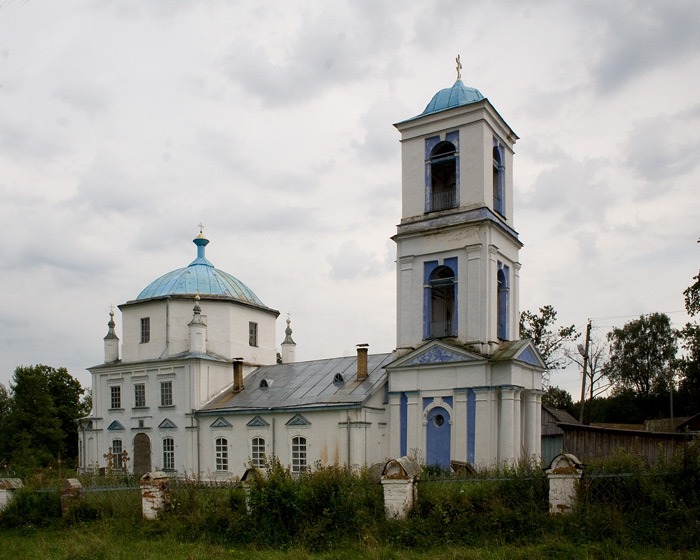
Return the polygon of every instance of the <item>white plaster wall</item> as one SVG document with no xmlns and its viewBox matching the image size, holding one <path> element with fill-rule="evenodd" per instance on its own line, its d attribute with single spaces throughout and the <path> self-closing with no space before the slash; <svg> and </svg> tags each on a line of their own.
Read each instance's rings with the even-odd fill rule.
<svg viewBox="0 0 700 560">
<path fill-rule="evenodd" d="M 200 440 L 200 475 L 205 478 L 225 478 L 242 475 L 249 464 L 253 437 L 265 438 L 267 457 L 276 456 L 283 465 L 291 465 L 291 442 L 293 437 L 301 436 L 307 439 L 307 465 L 312 468 L 317 462 L 322 465 L 347 464 L 348 459 L 347 418 L 351 421 L 350 461 L 353 466 L 382 462 L 387 459 L 388 439 L 387 412 L 364 409 L 344 410 L 312 410 L 299 412 L 311 423 L 306 426 L 286 426 L 287 422 L 296 415 L 296 411 L 260 414 L 270 425 L 263 427 L 247 427 L 247 423 L 255 417 L 255 413 L 220 415 L 233 426 L 225 428 L 212 428 L 211 424 L 217 420 L 217 415 L 198 416 Z M 216 472 L 215 453 L 215 440 L 220 437 L 227 438 L 229 453 L 229 472 Z"/>
<path fill-rule="evenodd" d="M 168 299 L 122 306 L 122 362 L 128 362 L 163 358 L 190 351 L 190 342 L 188 325 L 193 316 L 194 299 Z M 263 365 L 276 363 L 276 313 L 228 301 L 209 300 L 204 297 L 200 302 L 203 320 L 207 325 L 207 351 L 227 358 L 242 357 L 246 362 Z M 149 343 L 141 343 L 140 319 L 144 317 L 150 317 L 151 337 Z M 256 322 L 258 326 L 258 347 L 249 346 L 249 322 Z"/>
<path fill-rule="evenodd" d="M 401 133 L 402 151 L 402 219 L 423 215 L 425 208 L 424 200 L 425 192 L 425 139 L 437 135 L 444 139 L 447 131 L 460 130 L 460 205 L 467 208 L 485 206 L 493 209 L 492 172 L 492 149 L 494 136 L 506 147 L 506 222 L 512 226 L 512 163 L 513 147 L 516 137 L 488 101 L 482 101 L 400 124 L 396 126 Z"/>
<path fill-rule="evenodd" d="M 129 470 L 133 469 L 133 441 L 136 434 L 142 432 L 148 435 L 151 441 L 151 462 L 153 470 L 163 467 L 162 443 L 164 438 L 173 437 L 175 447 L 175 469 L 182 474 L 196 472 L 196 455 L 192 454 L 187 430 L 191 422 L 189 415 L 198 404 L 196 387 L 202 360 L 165 361 L 156 365 L 148 364 L 121 364 L 93 371 L 93 431 L 85 431 L 85 437 L 94 438 L 94 444 L 87 445 L 85 465 L 107 466 L 105 456 L 114 439 L 121 439 L 123 446 L 131 459 L 128 464 Z M 173 386 L 173 405 L 161 406 L 161 382 L 171 381 Z M 146 407 L 134 407 L 134 384 L 145 384 Z M 121 409 L 110 409 L 111 386 L 121 386 Z M 218 383 L 232 382 L 222 374 L 228 364 L 223 364 L 216 379 Z M 124 426 L 124 430 L 107 430 L 113 420 L 117 420 Z M 157 427 L 167 418 L 175 424 L 175 429 Z M 213 390 L 213 382 L 208 389 Z M 139 426 L 139 421 L 143 421 L 143 426 Z"/>
</svg>

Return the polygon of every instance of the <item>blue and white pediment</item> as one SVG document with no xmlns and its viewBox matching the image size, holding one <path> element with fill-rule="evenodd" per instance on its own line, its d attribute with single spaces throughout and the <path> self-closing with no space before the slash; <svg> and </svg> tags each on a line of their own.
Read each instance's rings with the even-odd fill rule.
<svg viewBox="0 0 700 560">
<path fill-rule="evenodd" d="M 444 347 L 436 345 L 411 357 L 406 361 L 400 364 L 402 366 L 412 366 L 421 365 L 440 364 L 470 361 L 477 360 L 474 356 Z"/>
<path fill-rule="evenodd" d="M 160 423 L 158 427 L 161 429 L 176 429 L 177 427 L 174 423 L 174 422 L 167 418 Z"/>
<path fill-rule="evenodd" d="M 532 351 L 528 346 L 515 357 L 519 360 L 532 365 L 540 367 L 542 363 L 537 359 Z"/>
<path fill-rule="evenodd" d="M 307 426 L 311 424 L 304 416 L 300 414 L 297 414 L 289 420 L 286 424 L 288 426 Z"/>
<path fill-rule="evenodd" d="M 106 429 L 113 431 L 119 431 L 124 430 L 124 427 L 119 421 L 115 420 L 109 425 L 110 426 Z"/>
<path fill-rule="evenodd" d="M 256 415 L 255 417 L 246 424 L 246 426 L 251 427 L 268 427 L 269 423 L 263 418 L 259 415 Z"/>
<path fill-rule="evenodd" d="M 220 416 L 209 426 L 212 428 L 228 428 L 232 427 L 232 424 L 224 418 Z"/>
</svg>

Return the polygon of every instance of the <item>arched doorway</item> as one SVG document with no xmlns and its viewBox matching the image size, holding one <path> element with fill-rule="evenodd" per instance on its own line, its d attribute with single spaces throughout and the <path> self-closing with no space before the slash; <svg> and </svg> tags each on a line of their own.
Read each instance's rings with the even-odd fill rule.
<svg viewBox="0 0 700 560">
<path fill-rule="evenodd" d="M 428 412 L 427 420 L 426 465 L 437 465 L 445 469 L 450 468 L 451 442 L 451 433 L 450 416 L 446 409 L 441 407 L 435 407 Z"/>
<path fill-rule="evenodd" d="M 138 433 L 134 438 L 134 473 L 139 475 L 151 471 L 151 444 L 149 436 L 144 433 Z"/>
</svg>

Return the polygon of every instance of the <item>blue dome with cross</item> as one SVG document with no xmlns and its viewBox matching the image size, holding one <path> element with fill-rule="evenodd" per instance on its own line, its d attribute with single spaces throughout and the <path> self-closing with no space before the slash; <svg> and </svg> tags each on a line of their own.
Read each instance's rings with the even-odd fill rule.
<svg viewBox="0 0 700 560">
<path fill-rule="evenodd" d="M 452 87 L 443 89 L 435 94 L 420 116 L 428 115 L 452 108 L 469 104 L 483 100 L 485 98 L 478 89 L 469 87 L 464 84 L 459 78 Z"/>
<path fill-rule="evenodd" d="M 196 295 L 205 296 L 209 295 L 229 297 L 243 302 L 265 307 L 259 298 L 243 283 L 231 275 L 214 267 L 212 263 L 205 257 L 205 248 L 209 241 L 201 232 L 193 241 L 197 247 L 197 258 L 186 267 L 174 270 L 160 277 L 148 285 L 137 297 L 137 301 L 174 295 Z"/>
</svg>

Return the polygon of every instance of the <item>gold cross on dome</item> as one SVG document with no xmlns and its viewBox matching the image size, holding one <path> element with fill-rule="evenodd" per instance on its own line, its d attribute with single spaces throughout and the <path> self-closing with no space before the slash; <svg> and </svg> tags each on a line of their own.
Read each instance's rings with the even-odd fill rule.
<svg viewBox="0 0 700 560">
<path fill-rule="evenodd" d="M 461 78 L 461 73 L 462 65 L 460 59 L 460 55 L 458 54 L 455 60 L 456 60 L 457 66 L 456 65 L 457 75 L 457 80 L 460 80 Z"/>
<path fill-rule="evenodd" d="M 204 232 L 203 231 L 204 226 L 202 222 L 200 220 L 200 224 L 199 222 L 198 226 L 200 230 L 200 234 Z"/>
</svg>

